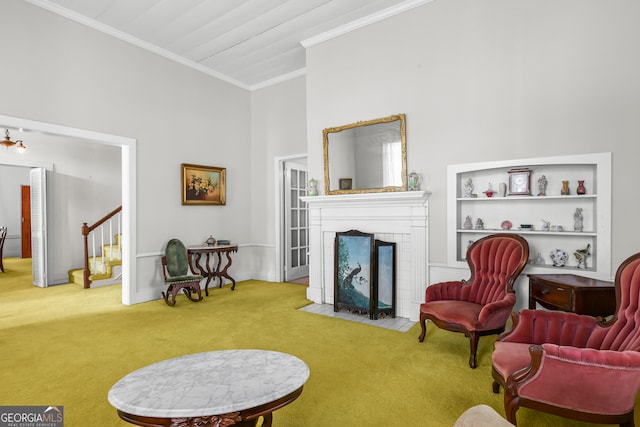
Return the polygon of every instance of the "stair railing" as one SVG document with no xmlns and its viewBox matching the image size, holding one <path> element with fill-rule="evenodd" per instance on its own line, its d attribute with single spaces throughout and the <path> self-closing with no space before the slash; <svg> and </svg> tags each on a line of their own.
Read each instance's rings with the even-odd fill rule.
<svg viewBox="0 0 640 427">
<path fill-rule="evenodd" d="M 106 225 L 105 224 L 108 220 L 108 232 L 109 244 L 113 246 L 113 222 L 116 221 L 117 233 L 118 237 L 121 233 L 121 214 L 122 206 L 120 206 L 89 227 L 87 223 L 83 223 L 82 229 L 82 233 L 84 241 L 84 269 L 83 276 L 85 289 L 90 288 L 91 282 L 90 278 L 91 272 L 90 266 L 93 266 L 94 272 L 98 272 L 98 262 L 96 252 L 96 233 L 92 232 L 99 227 L 100 239 L 100 247 L 104 253 L 105 240 L 104 235 Z M 101 259 L 99 266 L 102 273 L 106 272 L 105 257 L 103 253 Z M 115 256 L 116 260 L 122 260 L 121 244 L 118 244 L 118 250 Z M 92 241 L 92 255 L 90 260 L 89 251 L 89 247 L 88 243 L 89 235 L 91 235 Z M 110 246 L 109 257 L 112 262 L 114 257 L 112 246 Z"/>
</svg>

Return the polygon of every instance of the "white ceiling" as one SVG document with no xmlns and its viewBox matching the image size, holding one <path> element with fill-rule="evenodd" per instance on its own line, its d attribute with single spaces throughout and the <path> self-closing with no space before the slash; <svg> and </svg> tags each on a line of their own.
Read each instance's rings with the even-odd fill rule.
<svg viewBox="0 0 640 427">
<path fill-rule="evenodd" d="M 423 4 L 432 0 L 26 0 L 31 3 L 139 46 L 244 88 L 255 89 L 304 74 L 305 62 L 305 47 L 318 43 Z"/>
</svg>

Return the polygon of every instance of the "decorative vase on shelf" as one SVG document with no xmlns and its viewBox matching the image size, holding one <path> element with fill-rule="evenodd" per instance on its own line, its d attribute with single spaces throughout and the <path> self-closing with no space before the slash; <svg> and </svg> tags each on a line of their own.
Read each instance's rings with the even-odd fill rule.
<svg viewBox="0 0 640 427">
<path fill-rule="evenodd" d="M 506 192 L 507 188 L 506 183 L 502 182 L 499 185 L 499 195 L 500 197 L 504 197 L 506 196 Z"/>
<path fill-rule="evenodd" d="M 576 194 L 581 195 L 587 194 L 586 193 L 586 189 L 584 185 L 584 180 L 578 180 L 578 186 L 576 190 Z"/>
<path fill-rule="evenodd" d="M 309 180 L 308 184 L 307 195 L 310 196 L 316 196 L 318 195 L 317 184 L 317 180 L 313 178 Z"/>
<path fill-rule="evenodd" d="M 419 191 L 420 189 L 420 175 L 414 171 L 412 171 L 408 176 L 408 190 L 411 191 Z"/>
<path fill-rule="evenodd" d="M 570 193 L 569 185 L 569 181 L 562 181 L 561 195 L 569 195 Z"/>
</svg>

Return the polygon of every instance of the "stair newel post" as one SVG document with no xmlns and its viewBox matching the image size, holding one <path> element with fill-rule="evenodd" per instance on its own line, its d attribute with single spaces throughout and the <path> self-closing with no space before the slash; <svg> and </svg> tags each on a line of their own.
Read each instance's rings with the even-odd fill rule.
<svg viewBox="0 0 640 427">
<path fill-rule="evenodd" d="M 88 234 L 90 233 L 90 229 L 85 221 L 82 227 L 82 232 L 84 243 L 84 272 L 83 270 L 84 287 L 85 289 L 90 288 L 90 282 L 89 278 L 90 274 L 89 264 L 88 243 Z"/>
</svg>

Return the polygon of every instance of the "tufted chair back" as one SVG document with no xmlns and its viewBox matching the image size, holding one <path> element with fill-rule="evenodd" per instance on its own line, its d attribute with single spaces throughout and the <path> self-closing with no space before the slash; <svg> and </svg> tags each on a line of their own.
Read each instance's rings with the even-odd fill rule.
<svg viewBox="0 0 640 427">
<path fill-rule="evenodd" d="M 636 254 L 623 262 L 617 270 L 615 281 L 615 286 L 617 305 L 616 315 L 602 328 L 596 328 L 587 341 L 586 347 L 603 350 L 624 351 L 628 350 L 635 351 L 640 351 L 640 254 Z"/>
<path fill-rule="evenodd" d="M 523 260 L 528 260 L 528 246 L 526 241 L 518 235 L 512 235 L 498 234 L 480 239 L 472 244 L 467 251 L 467 261 L 471 274 L 470 279 L 464 282 L 470 285 L 462 287 L 460 299 L 482 305 L 502 299 L 508 293 L 513 293 L 513 284 L 524 267 Z"/>
<path fill-rule="evenodd" d="M 188 256 L 187 250 L 183 243 L 178 239 L 171 239 L 168 243 L 165 253 L 166 259 L 166 266 L 167 272 L 170 277 L 182 276 L 187 275 L 189 271 Z"/>
</svg>

